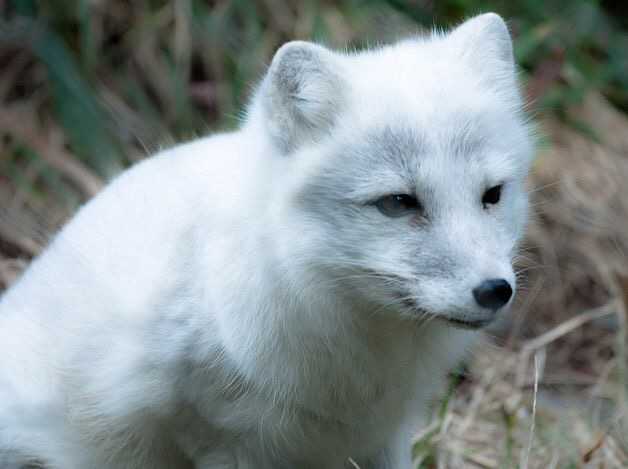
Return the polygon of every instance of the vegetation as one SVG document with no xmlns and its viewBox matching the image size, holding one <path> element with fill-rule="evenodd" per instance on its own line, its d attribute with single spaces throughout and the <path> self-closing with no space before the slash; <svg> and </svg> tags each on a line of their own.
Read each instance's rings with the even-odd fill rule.
<svg viewBox="0 0 628 469">
<path fill-rule="evenodd" d="M 55 230 L 80 206 L 121 170 L 162 147 L 216 130 L 236 127 L 248 95 L 280 43 L 292 39 L 315 39 L 337 47 L 360 48 L 436 26 L 444 28 L 480 11 L 497 11 L 509 20 L 533 116 L 537 119 L 542 143 L 531 180 L 535 217 L 520 265 L 525 290 L 512 321 L 493 331 L 500 348 L 482 351 L 455 380 L 448 397 L 435 413 L 433 424 L 417 437 L 416 452 L 421 467 L 628 467 L 628 364 L 627 360 L 628 262 L 628 61 L 628 7 L 619 1 L 499 0 L 172 0 L 66 0 L 57 3 L 32 0 L 0 0 L 0 287 L 9 285 Z"/>
</svg>

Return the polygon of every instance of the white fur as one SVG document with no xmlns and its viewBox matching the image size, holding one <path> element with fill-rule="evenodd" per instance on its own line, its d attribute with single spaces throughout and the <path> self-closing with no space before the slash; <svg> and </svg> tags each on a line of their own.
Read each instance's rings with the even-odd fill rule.
<svg viewBox="0 0 628 469">
<path fill-rule="evenodd" d="M 505 278 L 514 284 L 511 260 L 526 218 L 526 196 L 522 187 L 532 153 L 516 83 L 510 39 L 502 18 L 490 13 L 468 21 L 448 35 L 436 34 L 357 54 L 339 54 L 309 43 L 290 43 L 279 50 L 251 105 L 242 129 L 178 146 L 131 168 L 83 208 L 0 301 L 0 466 L 11 467 L 33 458 L 59 469 L 160 468 L 342 469 L 349 456 L 366 468 L 410 469 L 410 440 L 450 368 L 464 355 L 479 333 L 454 327 L 447 319 L 472 320 L 492 315 L 474 303 L 470 290 L 485 278 Z M 379 196 L 414 192 L 425 207 L 426 217 L 387 218 L 370 203 Z M 500 182 L 505 183 L 501 203 L 487 211 L 480 202 L 484 189 Z M 400 291 L 417 304 L 414 310 L 399 299 Z"/>
</svg>

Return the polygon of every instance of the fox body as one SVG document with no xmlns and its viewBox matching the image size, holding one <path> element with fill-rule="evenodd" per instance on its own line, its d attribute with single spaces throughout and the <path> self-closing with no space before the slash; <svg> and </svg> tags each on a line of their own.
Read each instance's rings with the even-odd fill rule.
<svg viewBox="0 0 628 469">
<path fill-rule="evenodd" d="M 240 130 L 180 145 L 133 167 L 82 208 L 0 301 L 0 465 L 11 468 L 33 459 L 59 469 L 124 468 L 341 469 L 350 457 L 363 468 L 411 469 L 410 442 L 447 373 L 480 335 L 479 329 L 508 307 L 516 281 L 511 262 L 525 225 L 527 200 L 523 184 L 532 156 L 531 136 L 523 114 L 509 35 L 503 20 L 493 13 L 474 17 L 451 31 L 358 53 L 336 53 L 313 43 L 293 42 L 280 48 L 256 92 Z"/>
</svg>

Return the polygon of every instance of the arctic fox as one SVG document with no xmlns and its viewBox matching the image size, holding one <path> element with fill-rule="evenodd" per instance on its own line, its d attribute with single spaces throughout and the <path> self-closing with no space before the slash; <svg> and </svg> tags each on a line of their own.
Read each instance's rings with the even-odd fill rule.
<svg viewBox="0 0 628 469">
<path fill-rule="evenodd" d="M 479 336 L 479 330 L 508 308 L 515 288 L 512 260 L 526 221 L 527 201 L 524 184 L 534 150 L 518 87 L 510 37 L 504 21 L 493 13 L 471 18 L 448 34 L 438 33 L 363 52 L 339 53 L 313 43 L 292 42 L 280 47 L 253 97 L 242 129 L 180 145 L 142 163 L 120 176 L 83 208 L 0 301 L 0 465 L 13 468 L 33 459 L 56 469 L 145 468 L 342 469 L 350 459 L 364 469 L 411 469 L 411 439 L 448 372 Z"/>
</svg>

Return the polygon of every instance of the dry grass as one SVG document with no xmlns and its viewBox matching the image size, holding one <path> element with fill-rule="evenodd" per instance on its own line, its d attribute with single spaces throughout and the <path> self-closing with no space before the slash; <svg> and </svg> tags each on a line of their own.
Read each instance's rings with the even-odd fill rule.
<svg viewBox="0 0 628 469">
<path fill-rule="evenodd" d="M 589 389 L 565 389 L 581 387 L 582 382 L 570 383 L 565 376 L 555 376 L 545 370 L 546 353 L 542 347 L 535 353 L 532 368 L 528 357 L 510 350 L 487 349 L 478 354 L 472 371 L 474 378 L 472 383 L 457 391 L 444 412 L 428 434 L 420 437 L 417 445 L 424 467 L 458 468 L 463 467 L 493 468 L 504 467 L 536 468 L 591 467 L 623 468 L 628 466 L 628 449 L 625 438 L 627 428 L 624 415 L 613 413 L 603 405 L 610 396 L 602 394 L 603 378 L 596 384 L 586 385 Z M 523 381 L 518 383 L 517 370 L 529 368 Z"/>
</svg>

